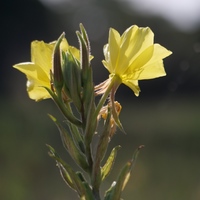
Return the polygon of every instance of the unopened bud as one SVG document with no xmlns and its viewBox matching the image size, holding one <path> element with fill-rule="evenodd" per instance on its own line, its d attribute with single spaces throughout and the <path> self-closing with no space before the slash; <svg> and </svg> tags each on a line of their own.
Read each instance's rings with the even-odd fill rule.
<svg viewBox="0 0 200 200">
<path fill-rule="evenodd" d="M 53 85 L 57 93 L 61 94 L 61 92 L 63 85 L 63 78 L 61 66 L 61 54 L 60 45 L 65 35 L 64 32 L 58 39 L 55 45 L 55 46 L 53 54 L 53 67 L 52 71 Z"/>
</svg>

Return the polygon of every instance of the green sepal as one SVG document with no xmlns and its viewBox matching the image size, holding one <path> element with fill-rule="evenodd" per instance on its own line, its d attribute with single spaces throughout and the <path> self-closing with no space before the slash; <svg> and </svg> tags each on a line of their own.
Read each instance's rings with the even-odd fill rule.
<svg viewBox="0 0 200 200">
<path fill-rule="evenodd" d="M 76 145 L 73 140 L 71 136 L 68 132 L 53 116 L 49 115 L 50 117 L 54 122 L 57 126 L 60 132 L 62 141 L 64 146 L 70 155 L 74 160 L 78 166 L 79 166 L 84 170 L 87 172 L 89 167 L 85 156 L 82 152 Z"/>
<path fill-rule="evenodd" d="M 77 107 L 78 111 L 81 111 L 82 104 L 81 101 L 81 72 L 80 65 L 78 62 L 74 57 L 71 52 L 63 52 L 62 54 L 63 62 L 62 67 L 64 79 L 64 83 L 65 89 L 69 95 L 73 102 L 76 107 Z"/>
<path fill-rule="evenodd" d="M 61 167 L 63 172 L 67 173 L 67 178 L 66 180 L 64 179 L 67 184 L 70 184 L 71 188 L 73 188 L 78 194 L 81 200 L 94 200 L 94 199 L 91 188 L 89 186 L 84 180 L 83 182 L 82 176 L 80 179 L 80 174 L 78 174 L 66 163 L 60 158 L 53 148 L 49 145 L 47 145 L 50 151 L 49 154 L 51 157 L 55 159 L 59 167 L 59 170 Z"/>
<path fill-rule="evenodd" d="M 101 177 L 102 181 L 108 176 L 114 164 L 114 163 L 118 150 L 122 147 L 119 145 L 114 148 L 112 150 L 106 162 L 102 168 L 101 169 Z"/>
<path fill-rule="evenodd" d="M 66 118 L 68 121 L 75 125 L 79 127 L 82 127 L 82 122 L 74 116 L 70 110 L 65 106 L 67 105 L 64 105 L 63 101 L 57 96 L 56 95 L 53 91 L 46 87 L 44 87 L 49 93 L 56 104 L 62 113 Z"/>
</svg>

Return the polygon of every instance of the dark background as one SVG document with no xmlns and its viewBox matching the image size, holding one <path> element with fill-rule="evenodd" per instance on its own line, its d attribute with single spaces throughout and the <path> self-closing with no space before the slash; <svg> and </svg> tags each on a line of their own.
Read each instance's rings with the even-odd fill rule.
<svg viewBox="0 0 200 200">
<path fill-rule="evenodd" d="M 0 2 L 0 22 L 1 26 L 0 37 L 1 41 L 0 52 L 0 108 L 1 112 L 0 119 L 0 200 L 41 200 L 46 199 L 53 200 L 76 199 L 76 194 L 67 187 L 61 178 L 53 160 L 47 154 L 46 143 L 54 146 L 63 157 L 70 162 L 72 161 L 63 149 L 57 129 L 46 114 L 51 113 L 57 116 L 61 116 L 51 100 L 47 100 L 37 103 L 29 99 L 26 90 L 26 77 L 11 67 L 15 64 L 30 60 L 30 43 L 34 40 L 42 40 L 50 42 L 58 38 L 64 30 L 70 45 L 78 46 L 75 31 L 79 29 L 79 23 L 83 23 L 88 33 L 94 58 L 92 62 L 95 83 L 97 84 L 104 80 L 108 75 L 101 62 L 103 58 L 102 46 L 107 43 L 109 26 L 117 29 L 120 33 L 133 24 L 140 26 L 149 26 L 155 34 L 155 41 L 173 52 L 171 56 L 164 60 L 167 76 L 159 79 L 144 81 L 139 82 L 142 91 L 139 97 L 135 97 L 130 89 L 124 86 L 120 86 L 116 98 L 122 105 L 121 121 L 127 133 L 126 135 L 118 131 L 110 145 L 112 147 L 121 144 L 122 148 L 119 153 L 114 170 L 103 186 L 106 190 L 115 178 L 122 165 L 131 157 L 132 153 L 140 144 L 144 144 L 145 148 L 141 152 L 132 176 L 128 185 L 123 194 L 123 199 L 152 200 L 200 200 L 200 101 L 200 29 L 197 25 L 195 30 L 182 31 L 162 18 L 140 12 L 121 1 L 107 0 L 86 1 L 82 0 L 67 1 L 53 9 L 44 5 L 36 0 L 8 0 Z"/>
</svg>

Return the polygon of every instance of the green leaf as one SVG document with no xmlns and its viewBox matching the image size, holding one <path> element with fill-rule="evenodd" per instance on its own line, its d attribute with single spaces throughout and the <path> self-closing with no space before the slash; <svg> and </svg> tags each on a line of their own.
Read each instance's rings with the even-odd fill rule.
<svg viewBox="0 0 200 200">
<path fill-rule="evenodd" d="M 139 146 L 133 154 L 132 159 L 126 163 L 124 167 L 122 169 L 118 177 L 115 185 L 112 189 L 111 193 L 110 194 L 109 200 L 115 200 L 120 199 L 122 191 L 123 191 L 130 177 L 131 173 L 132 170 L 135 164 L 137 157 L 139 153 L 139 150 L 145 146 L 142 145 L 140 146 Z"/>
<path fill-rule="evenodd" d="M 57 120 L 57 119 L 50 115 L 49 115 L 52 120 L 54 121 L 58 128 L 60 132 L 62 141 L 64 146 L 67 150 L 72 158 L 73 158 L 77 165 L 81 167 L 81 168 L 87 172 L 89 168 L 88 163 L 87 163 L 85 155 L 82 152 L 76 145 L 73 140 L 71 136 L 68 132 Z"/>
<path fill-rule="evenodd" d="M 80 132 L 78 128 L 78 127 L 71 123 L 68 124 L 72 135 L 73 139 L 75 143 L 79 148 L 81 151 L 81 152 L 85 154 L 85 147 L 82 134 Z"/>
<path fill-rule="evenodd" d="M 115 181 L 114 181 L 111 186 L 106 192 L 104 198 L 104 200 L 110 200 L 111 198 L 112 191 L 114 190 L 116 183 Z"/>
<path fill-rule="evenodd" d="M 49 145 L 46 146 L 48 146 L 50 151 L 49 154 L 49 155 L 57 161 L 60 170 L 61 168 L 65 173 L 66 174 L 67 172 L 67 178 L 66 180 L 64 179 L 69 185 L 70 182 L 70 186 L 76 191 L 77 191 L 78 195 L 79 195 L 80 199 L 85 200 L 94 200 L 94 199 L 91 188 L 89 187 L 88 183 L 85 182 L 82 175 L 81 177 L 79 172 L 79 174 L 78 174 L 67 164 L 59 157 L 53 148 Z M 66 178 L 65 175 L 64 178 Z M 70 178 L 70 179 L 68 178 L 69 176 Z M 69 183 L 68 182 L 69 180 Z"/>
<path fill-rule="evenodd" d="M 107 176 L 108 176 L 114 164 L 115 159 L 118 151 L 121 147 L 120 146 L 116 146 L 111 152 L 111 153 L 108 158 L 105 164 L 101 169 L 102 182 Z"/>
<path fill-rule="evenodd" d="M 131 162 L 127 162 L 125 166 L 122 169 L 120 173 L 116 182 L 116 185 L 114 186 L 110 195 L 110 200 L 116 200 L 120 199 L 122 191 L 124 188 L 124 184 L 127 183 L 127 179 L 129 179 L 131 166 Z"/>
<path fill-rule="evenodd" d="M 73 180 L 70 175 L 63 166 L 63 164 L 62 166 L 58 160 L 60 160 L 60 158 L 56 153 L 54 149 L 49 145 L 46 146 L 50 149 L 48 150 L 50 150 L 49 155 L 57 161 L 57 165 L 60 171 L 61 176 L 67 185 L 71 188 L 75 190 L 76 190 L 76 188 L 73 182 Z"/>
</svg>

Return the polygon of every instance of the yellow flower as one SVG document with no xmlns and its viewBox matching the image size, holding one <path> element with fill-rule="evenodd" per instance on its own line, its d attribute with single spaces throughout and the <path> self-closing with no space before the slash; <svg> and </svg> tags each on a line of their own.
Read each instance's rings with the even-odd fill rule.
<svg viewBox="0 0 200 200">
<path fill-rule="evenodd" d="M 44 87 L 51 89 L 50 76 L 50 71 L 52 68 L 52 59 L 54 48 L 56 42 L 48 43 L 46 43 L 42 41 L 33 41 L 31 44 L 31 62 L 26 62 L 17 64 L 13 66 L 13 67 L 17 69 L 26 75 L 27 79 L 27 85 L 26 83 L 28 93 L 30 98 L 37 101 L 49 98 L 52 98 Z M 61 50 L 65 51 L 70 50 L 76 58 L 79 57 L 79 52 L 76 48 L 69 46 L 65 38 L 63 40 L 60 46 Z"/>
<path fill-rule="evenodd" d="M 135 25 L 128 28 L 121 36 L 116 30 L 111 28 L 109 32 L 109 36 L 108 43 L 104 47 L 104 52 L 105 60 L 102 61 L 104 65 L 110 73 L 110 79 L 117 76 L 119 81 L 120 81 L 132 89 L 136 96 L 138 96 L 140 91 L 138 84 L 138 80 L 151 79 L 167 75 L 166 74 L 163 65 L 163 59 L 173 53 L 158 44 L 154 44 L 154 35 L 150 28 L 140 28 Z"/>
</svg>

